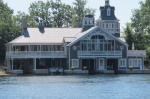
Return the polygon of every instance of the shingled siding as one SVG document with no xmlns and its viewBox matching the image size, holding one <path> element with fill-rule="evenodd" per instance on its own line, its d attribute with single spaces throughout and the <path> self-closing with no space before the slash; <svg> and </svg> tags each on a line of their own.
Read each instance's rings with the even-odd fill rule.
<svg viewBox="0 0 150 99">
<path fill-rule="evenodd" d="M 123 46 L 124 47 L 122 51 L 122 58 L 127 58 L 127 47 L 119 42 L 117 40 L 116 43 L 116 47 L 115 45 L 116 49 L 117 50 L 121 50 L 120 47 Z"/>
<path fill-rule="evenodd" d="M 80 49 L 80 41 L 78 41 L 78 42 L 71 46 L 70 49 L 70 65 L 72 65 L 72 59 L 80 59 L 78 57 L 78 55 L 77 54 Z M 73 48 L 75 45 L 77 48 L 75 51 Z M 80 60 L 79 60 L 79 64 L 80 64 Z M 81 69 L 81 67 L 78 68 Z"/>
</svg>

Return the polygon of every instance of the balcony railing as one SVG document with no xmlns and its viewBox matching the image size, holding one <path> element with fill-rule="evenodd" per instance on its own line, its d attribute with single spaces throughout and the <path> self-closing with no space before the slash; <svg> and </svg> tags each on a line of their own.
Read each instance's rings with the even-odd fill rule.
<svg viewBox="0 0 150 99">
<path fill-rule="evenodd" d="M 127 53 L 128 56 L 137 56 L 146 57 L 146 50 L 128 50 Z"/>
<path fill-rule="evenodd" d="M 98 56 L 122 56 L 122 51 L 78 51 L 78 56 L 84 56 L 85 54 L 85 56 L 89 55 L 89 56 L 93 55 Z"/>
<path fill-rule="evenodd" d="M 12 51 L 7 53 L 10 53 L 8 55 L 13 58 L 58 58 L 56 57 L 60 58 L 64 58 L 68 57 L 66 56 L 64 51 Z"/>
</svg>

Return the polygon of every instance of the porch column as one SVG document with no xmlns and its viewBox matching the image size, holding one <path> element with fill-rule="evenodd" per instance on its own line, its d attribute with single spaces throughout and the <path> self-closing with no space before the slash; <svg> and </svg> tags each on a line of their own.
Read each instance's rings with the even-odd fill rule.
<svg viewBox="0 0 150 99">
<path fill-rule="evenodd" d="M 13 58 L 11 59 L 12 61 L 11 65 L 12 63 L 11 67 L 12 65 L 12 71 L 13 69 Z"/>
<path fill-rule="evenodd" d="M 79 58 L 79 69 L 82 70 L 82 58 Z"/>
<path fill-rule="evenodd" d="M 107 59 L 109 58 L 104 58 L 104 63 L 105 61 L 104 66 L 105 64 L 105 68 L 107 71 Z"/>
<path fill-rule="evenodd" d="M 9 67 L 11 67 L 10 64 L 10 58 L 7 58 L 7 65 L 6 65 L 8 70 L 12 69 Z"/>
<path fill-rule="evenodd" d="M 34 58 L 34 70 L 36 70 L 36 58 Z"/>
</svg>

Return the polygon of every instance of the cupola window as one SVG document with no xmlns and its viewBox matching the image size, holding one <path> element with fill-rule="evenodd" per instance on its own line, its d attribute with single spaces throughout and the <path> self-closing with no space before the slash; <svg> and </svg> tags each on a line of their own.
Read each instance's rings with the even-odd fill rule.
<svg viewBox="0 0 150 99">
<path fill-rule="evenodd" d="M 111 14 L 111 9 L 109 7 L 107 10 L 107 16 L 110 16 Z"/>
</svg>

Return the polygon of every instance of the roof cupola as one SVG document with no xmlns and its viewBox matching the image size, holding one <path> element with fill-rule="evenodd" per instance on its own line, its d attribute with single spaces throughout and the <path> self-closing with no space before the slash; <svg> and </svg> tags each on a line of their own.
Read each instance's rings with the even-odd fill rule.
<svg viewBox="0 0 150 99">
<path fill-rule="evenodd" d="M 105 6 L 108 6 L 109 4 L 109 0 L 105 0 Z"/>
</svg>

